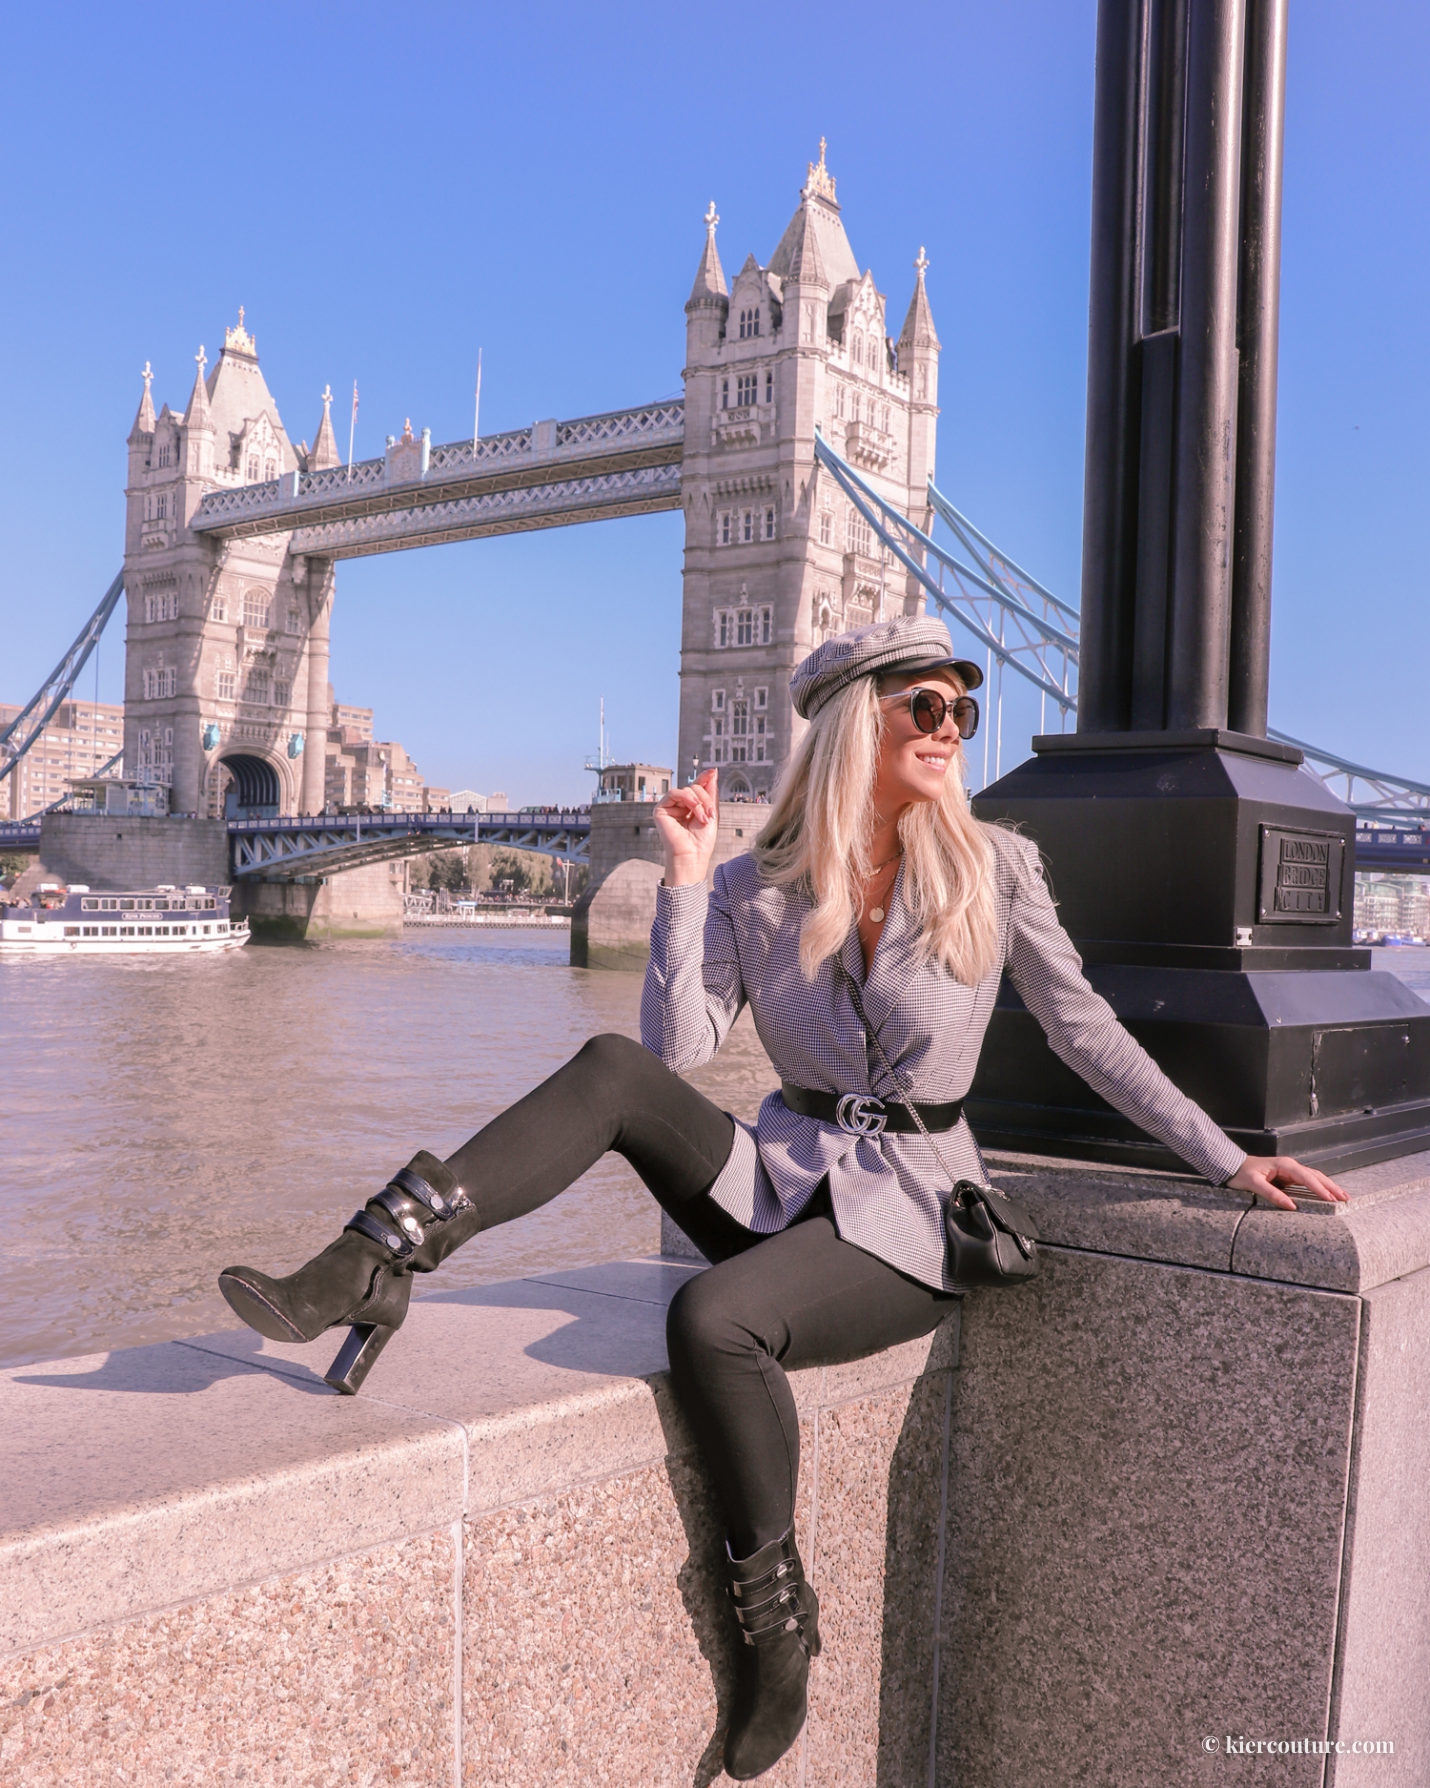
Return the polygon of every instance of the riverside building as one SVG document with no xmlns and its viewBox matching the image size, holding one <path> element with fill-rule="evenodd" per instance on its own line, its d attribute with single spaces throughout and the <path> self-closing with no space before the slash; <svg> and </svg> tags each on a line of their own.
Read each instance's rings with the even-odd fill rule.
<svg viewBox="0 0 1430 1788">
<path fill-rule="evenodd" d="M 0 818 L 18 820 L 31 816 L 69 795 L 71 779 L 92 777 L 123 748 L 124 706 L 74 699 L 64 702 L 28 752 L 0 784 Z M 22 711 L 17 705 L 0 703 L 0 730 L 15 720 Z"/>
</svg>

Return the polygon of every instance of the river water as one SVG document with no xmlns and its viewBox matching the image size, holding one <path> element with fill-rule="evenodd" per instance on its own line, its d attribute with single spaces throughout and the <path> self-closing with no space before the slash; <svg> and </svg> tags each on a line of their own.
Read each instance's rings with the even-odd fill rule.
<svg viewBox="0 0 1430 1788">
<path fill-rule="evenodd" d="M 287 1272 L 333 1238 L 350 1215 L 420 1146 L 444 1156 L 601 1030 L 638 1034 L 639 975 L 570 969 L 568 933 L 411 931 L 401 940 L 280 948 L 252 946 L 226 956 L 2 961 L 0 972 L 0 1366 L 186 1336 L 238 1325 L 216 1290 L 217 1271 L 236 1262 Z M 418 1287 L 438 1290 L 658 1250 L 660 1212 L 627 1164 L 612 1155 L 552 1205 L 473 1241 Z M 746 1017 L 716 1061 L 691 1078 L 724 1108 L 749 1117 L 776 1079 Z"/>
<path fill-rule="evenodd" d="M 217 1271 L 234 1262 L 287 1272 L 332 1238 L 345 1220 L 420 1146 L 444 1155 L 602 1030 L 637 1034 L 639 976 L 568 968 L 568 934 L 411 932 L 399 941 L 240 950 L 227 956 L 0 961 L 0 1366 L 205 1333 L 237 1324 L 215 1289 Z M 655 1252 L 659 1243 L 659 1210 L 624 1162 L 609 1156 L 568 1193 L 540 1211 L 471 1242 L 420 1289 L 470 1285 L 568 1265 Z M 718 1058 L 691 1078 L 723 1107 L 749 1118 L 777 1080 L 745 1017 Z M 1378 950 L 1376 958 L 1430 1000 L 1430 949 Z"/>
</svg>

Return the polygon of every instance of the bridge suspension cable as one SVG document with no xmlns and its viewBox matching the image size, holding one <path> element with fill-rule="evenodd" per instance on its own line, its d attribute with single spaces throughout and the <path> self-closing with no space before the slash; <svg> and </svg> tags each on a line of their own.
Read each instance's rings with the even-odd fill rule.
<svg viewBox="0 0 1430 1788">
<path fill-rule="evenodd" d="M 1077 611 L 1051 593 L 997 549 L 930 483 L 929 503 L 952 530 L 974 564 L 964 563 L 882 497 L 817 433 L 814 453 L 883 545 L 915 577 L 940 608 L 956 619 L 1001 667 L 1013 668 L 1066 718 L 1076 712 Z"/>
<path fill-rule="evenodd" d="M 1268 728 L 1269 736 L 1304 752 L 1306 768 L 1361 818 L 1389 824 L 1402 823 L 1421 826 L 1430 818 L 1430 786 L 1359 765 L 1276 729 Z"/>
<path fill-rule="evenodd" d="M 954 535 L 974 565 L 964 564 L 901 514 L 817 434 L 814 452 L 885 546 L 912 573 L 935 602 L 989 651 L 999 665 L 1012 668 L 1055 702 L 1064 718 L 1075 714 L 1079 614 L 1004 554 L 930 482 L 928 488 L 929 505 Z M 1372 769 L 1271 727 L 1269 737 L 1302 750 L 1307 770 L 1361 818 L 1389 824 L 1422 825 L 1430 818 L 1430 784 Z"/>
<path fill-rule="evenodd" d="M 13 721 L 0 730 L 0 782 L 5 779 L 35 743 L 58 709 L 68 698 L 75 682 L 94 649 L 124 590 L 124 574 L 122 569 L 110 585 L 101 601 L 51 675 Z"/>
</svg>

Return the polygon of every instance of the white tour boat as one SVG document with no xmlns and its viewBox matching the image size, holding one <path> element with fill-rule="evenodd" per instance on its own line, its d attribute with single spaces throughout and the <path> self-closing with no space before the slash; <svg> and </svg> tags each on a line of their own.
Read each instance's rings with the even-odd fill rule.
<svg viewBox="0 0 1430 1788">
<path fill-rule="evenodd" d="M 27 899 L 17 902 L 0 892 L 0 955 L 45 954 L 147 954 L 226 951 L 241 947 L 250 940 L 247 921 L 232 922 L 229 913 L 230 888 L 160 886 L 138 892 L 94 892 L 80 884 L 41 883 Z"/>
</svg>

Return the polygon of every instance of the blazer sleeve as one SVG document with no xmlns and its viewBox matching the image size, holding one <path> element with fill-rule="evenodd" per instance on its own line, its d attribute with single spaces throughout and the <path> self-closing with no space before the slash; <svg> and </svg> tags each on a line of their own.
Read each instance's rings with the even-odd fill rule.
<svg viewBox="0 0 1430 1788">
<path fill-rule="evenodd" d="M 1108 1003 L 1087 983 L 1076 948 L 1059 921 L 1034 848 L 1020 839 L 1011 841 L 1021 860 L 1013 865 L 1015 888 L 1011 899 L 1006 968 L 1017 991 L 1046 1032 L 1052 1050 L 1112 1106 L 1179 1155 L 1214 1184 L 1223 1184 L 1240 1166 L 1246 1155 L 1196 1104 L 1186 1097 L 1124 1028 Z"/>
<path fill-rule="evenodd" d="M 685 1072 L 713 1058 L 746 1001 L 723 865 L 715 871 L 713 892 L 703 884 L 675 887 L 659 886 L 641 1003 L 641 1041 L 672 1070 Z"/>
</svg>

